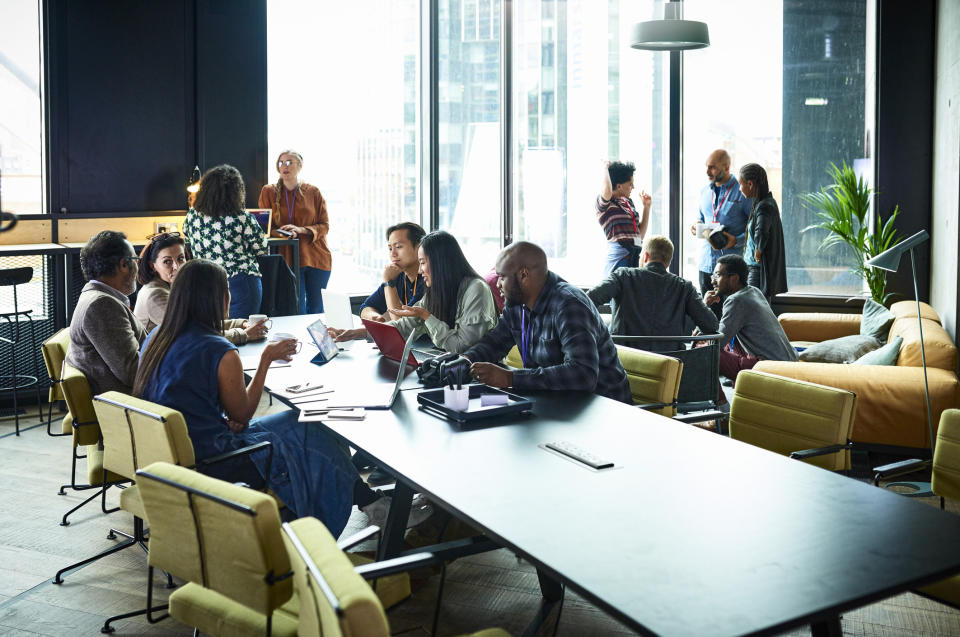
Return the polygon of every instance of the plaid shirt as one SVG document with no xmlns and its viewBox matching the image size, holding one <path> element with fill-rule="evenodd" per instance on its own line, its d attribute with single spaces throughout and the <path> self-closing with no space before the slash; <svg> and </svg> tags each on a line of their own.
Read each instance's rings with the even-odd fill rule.
<svg viewBox="0 0 960 637">
<path fill-rule="evenodd" d="M 532 311 L 519 304 L 505 306 L 499 324 L 463 355 L 473 362 L 499 362 L 515 344 L 522 350 L 522 314 L 526 314 L 528 350 L 524 363 L 525 368 L 513 371 L 513 387 L 518 390 L 588 391 L 632 405 L 631 393 L 626 375 L 620 363 L 615 346 L 593 303 L 582 291 L 550 272 Z"/>
</svg>

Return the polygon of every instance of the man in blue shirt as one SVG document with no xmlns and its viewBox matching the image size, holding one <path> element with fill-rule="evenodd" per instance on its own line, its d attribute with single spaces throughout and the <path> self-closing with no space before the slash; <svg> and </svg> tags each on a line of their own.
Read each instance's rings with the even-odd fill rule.
<svg viewBox="0 0 960 637">
<path fill-rule="evenodd" d="M 389 316 L 389 310 L 399 309 L 403 305 L 412 306 L 424 295 L 426 288 L 423 278 L 419 273 L 418 249 L 425 232 L 421 226 L 412 222 L 404 222 L 388 227 L 387 234 L 390 263 L 385 267 L 380 286 L 363 303 L 360 310 L 360 317 L 384 323 L 397 317 Z"/>
<path fill-rule="evenodd" d="M 701 235 L 700 259 L 698 264 L 700 289 L 702 295 L 713 288 L 711 280 L 717 261 L 720 257 L 729 254 L 743 255 L 747 225 L 750 216 L 752 201 L 741 194 L 737 180 L 730 172 L 730 156 L 725 150 L 719 149 L 711 153 L 706 162 L 706 173 L 711 182 L 703 188 L 699 201 L 697 223 L 708 223 L 715 222 L 724 226 L 723 236 L 727 239 L 722 248 L 714 248 L 706 236 Z M 697 235 L 697 224 L 691 225 L 691 234 Z"/>
<path fill-rule="evenodd" d="M 506 247 L 499 255 L 496 266 L 498 282 L 506 301 L 500 320 L 479 342 L 462 355 L 471 362 L 470 375 L 481 383 L 500 388 L 512 387 L 519 390 L 587 391 L 632 405 L 630 388 L 611 336 L 592 302 L 581 290 L 569 284 L 547 269 L 547 259 L 542 249 L 530 242 L 517 242 Z M 509 370 L 496 365 L 515 344 L 519 348 L 524 364 L 524 369 Z"/>
</svg>

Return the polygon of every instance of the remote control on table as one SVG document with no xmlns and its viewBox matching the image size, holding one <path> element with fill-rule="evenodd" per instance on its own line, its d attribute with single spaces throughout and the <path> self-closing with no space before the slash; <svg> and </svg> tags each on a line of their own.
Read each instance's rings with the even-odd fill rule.
<svg viewBox="0 0 960 637">
<path fill-rule="evenodd" d="M 595 469 L 600 469 L 611 468 L 615 464 L 611 461 L 605 460 L 593 454 L 574 444 L 564 441 L 546 443 L 546 447 L 579 461 Z"/>
</svg>

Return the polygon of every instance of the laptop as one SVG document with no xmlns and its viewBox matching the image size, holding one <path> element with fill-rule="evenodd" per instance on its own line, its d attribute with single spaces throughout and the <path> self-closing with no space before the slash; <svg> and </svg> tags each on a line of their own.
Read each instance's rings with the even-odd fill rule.
<svg viewBox="0 0 960 637">
<path fill-rule="evenodd" d="M 322 295 L 325 322 L 327 326 L 342 330 L 354 328 L 352 309 L 349 295 L 324 289 Z"/>
<path fill-rule="evenodd" d="M 270 237 L 272 222 L 272 209 L 246 209 L 254 218 L 260 226 L 266 236 Z"/>
<path fill-rule="evenodd" d="M 399 330 L 394 326 L 388 323 L 382 323 L 365 319 L 361 319 L 368 333 L 373 339 L 382 354 L 386 357 L 397 361 L 406 360 L 407 364 L 417 367 L 425 360 L 446 353 L 438 349 L 419 349 L 409 348 L 409 353 L 404 346 L 404 340 Z M 411 335 L 415 337 L 419 335 L 419 330 L 414 330 Z M 411 342 L 408 337 L 407 342 Z"/>
<path fill-rule="evenodd" d="M 337 389 L 325 399 L 315 403 L 315 408 L 322 409 L 339 409 L 354 408 L 377 409 L 391 409 L 407 371 L 407 366 L 400 364 L 398 368 L 397 377 L 394 383 L 375 383 Z M 406 358 L 409 354 L 416 336 L 415 330 L 406 341 L 402 353 L 402 358 Z M 298 405 L 301 409 L 307 410 L 311 409 L 306 404 Z"/>
</svg>

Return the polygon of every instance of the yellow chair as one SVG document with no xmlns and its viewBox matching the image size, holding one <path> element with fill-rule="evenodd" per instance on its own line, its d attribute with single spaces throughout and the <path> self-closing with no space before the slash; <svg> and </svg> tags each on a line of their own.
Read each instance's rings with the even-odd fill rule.
<svg viewBox="0 0 960 637">
<path fill-rule="evenodd" d="M 92 404 L 102 434 L 103 448 L 100 456 L 108 476 L 114 475 L 123 480 L 135 480 L 137 469 L 161 461 L 188 467 L 195 466 L 195 456 L 185 420 L 179 411 L 117 392 L 111 391 L 94 397 Z M 134 516 L 134 529 L 132 535 L 112 529 L 107 537 L 114 540 L 118 534 L 128 538 L 124 542 L 94 556 L 60 570 L 53 583 L 62 583 L 64 573 L 136 544 L 147 550 L 144 528 L 144 511 L 137 484 L 133 484 L 121 491 L 120 508 Z M 261 450 L 272 452 L 271 444 L 264 442 L 206 460 L 205 465 Z M 108 618 L 102 632 L 112 632 L 110 624 L 117 620 L 147 613 L 149 622 L 160 621 L 152 617 L 149 602 L 148 608 Z M 168 574 L 168 587 L 174 586 Z M 69 383 L 69 376 L 65 373 L 65 380 Z"/>
<path fill-rule="evenodd" d="M 620 345 L 616 345 L 619 359 L 627 375 L 633 401 L 638 406 L 668 417 L 675 416 L 677 408 L 677 399 L 683 367 L 682 363 L 675 358 Z"/>
<path fill-rule="evenodd" d="M 302 518 L 283 525 L 283 536 L 294 574 L 294 585 L 299 601 L 299 635 L 386 637 L 390 635 L 388 620 L 376 595 L 365 580 L 418 564 L 416 554 L 356 568 L 321 522 L 313 518 Z M 473 637 L 509 637 L 508 633 L 499 629 L 488 629 L 473 634 Z M 422 554 L 427 562 L 431 559 L 429 554 Z"/>
<path fill-rule="evenodd" d="M 514 345 L 503 360 L 508 366 L 518 369 L 524 368 L 523 361 L 517 346 Z"/>
<path fill-rule="evenodd" d="M 51 428 L 53 423 L 53 407 L 56 402 L 65 400 L 62 390 L 60 377 L 62 372 L 62 367 L 70 344 L 69 335 L 69 328 L 63 328 L 42 344 L 41 349 L 47 373 L 50 380 L 50 386 L 48 394 L 48 407 L 47 434 L 51 436 L 64 436 L 73 434 L 72 419 L 69 414 L 63 417 L 61 424 L 61 433 L 53 433 Z"/>
<path fill-rule="evenodd" d="M 72 439 L 71 482 L 60 487 L 58 494 L 65 495 L 67 488 L 79 491 L 98 489 L 95 493 L 63 515 L 60 526 L 69 526 L 68 517 L 83 506 L 100 496 L 101 500 L 101 508 L 104 513 L 111 513 L 119 509 L 106 509 L 106 490 L 112 485 L 125 480 L 121 475 L 103 472 L 103 452 L 101 444 L 101 431 L 93 405 L 92 394 L 88 381 L 83 373 L 67 363 L 62 363 L 59 386 L 70 413 L 65 419 L 65 428 L 68 418 Z M 87 484 L 77 484 L 77 467 L 78 461 L 85 458 L 87 467 Z M 77 450 L 81 447 L 85 448 L 85 455 L 80 455 Z"/>
<path fill-rule="evenodd" d="M 750 444 L 834 471 L 850 470 L 850 440 L 856 409 L 856 395 L 848 391 L 752 370 L 745 370 L 738 374 L 729 419 L 730 437 Z"/>
<path fill-rule="evenodd" d="M 928 495 L 940 497 L 940 509 L 945 508 L 945 499 L 960 500 L 960 409 L 947 409 L 942 412 L 937 433 L 932 465 L 932 474 L 929 489 L 900 494 L 908 496 Z M 913 592 L 960 609 L 960 576 L 952 577 L 917 589 Z M 875 484 L 881 479 L 925 469 L 931 465 L 929 460 L 913 459 L 874 469 L 879 473 L 875 478 Z M 909 486 L 918 486 L 924 483 L 905 483 Z M 890 487 L 902 483 L 892 483 L 884 486 Z"/>
</svg>

